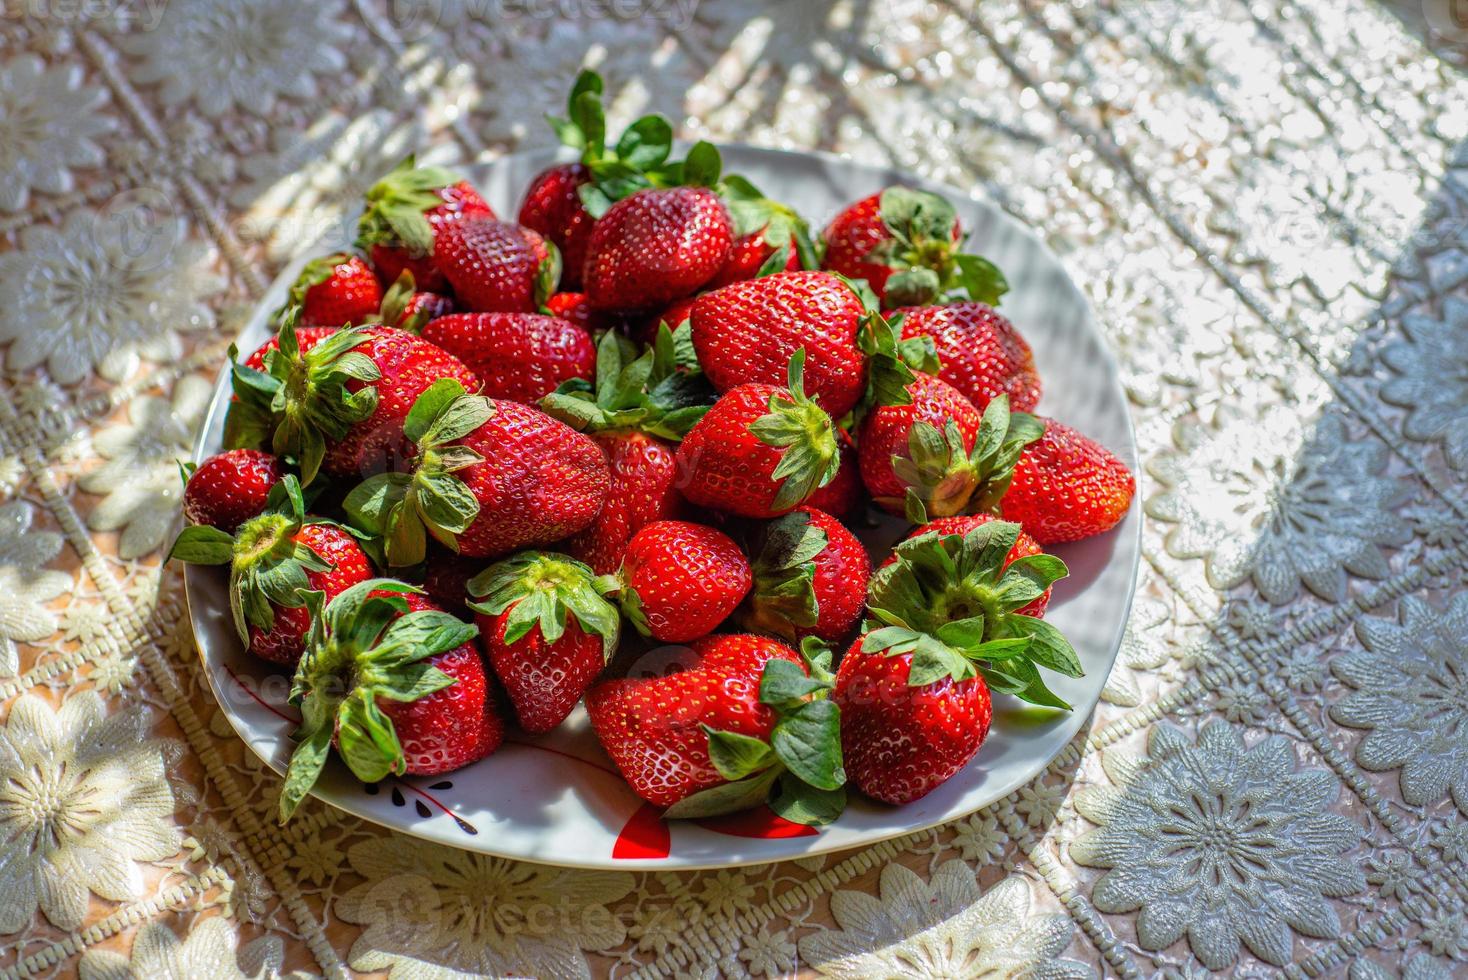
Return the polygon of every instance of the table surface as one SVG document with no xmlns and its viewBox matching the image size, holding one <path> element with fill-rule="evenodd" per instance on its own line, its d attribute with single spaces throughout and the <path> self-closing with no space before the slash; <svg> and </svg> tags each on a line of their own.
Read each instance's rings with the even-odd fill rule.
<svg viewBox="0 0 1468 980">
<path fill-rule="evenodd" d="M 739 3 L 720 0 L 106 1 L 25 0 L 0 20 L 0 746 L 0 973 L 44 976 L 527 975 L 1137 976 L 1224 973 L 1434 978 L 1468 972 L 1468 75 L 1468 13 L 1457 0 L 1253 0 Z M 540 115 L 583 64 L 607 75 L 615 123 L 654 108 L 678 117 L 682 136 L 834 151 L 981 190 L 1042 234 L 1090 297 L 1122 362 L 1144 461 L 1145 554 L 1131 628 L 1102 704 L 1077 739 L 1034 784 L 967 820 L 869 849 L 780 865 L 707 873 L 577 873 L 474 856 L 390 834 L 312 802 L 283 830 L 271 818 L 278 783 L 232 734 L 200 678 L 176 571 L 160 561 L 178 520 L 177 458 L 185 456 L 228 341 L 282 260 L 341 217 L 370 181 L 412 147 L 426 160 L 470 159 L 548 140 Z"/>
</svg>

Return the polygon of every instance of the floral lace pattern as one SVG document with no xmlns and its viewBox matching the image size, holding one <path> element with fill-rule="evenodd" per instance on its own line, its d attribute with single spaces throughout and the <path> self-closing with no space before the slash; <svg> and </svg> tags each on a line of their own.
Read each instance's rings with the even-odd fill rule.
<svg viewBox="0 0 1468 980">
<path fill-rule="evenodd" d="M 473 976 L 1175 976 L 1291 974 L 1441 980 L 1468 967 L 1468 181 L 1468 41 L 1441 0 L 1215 0 L 1055 4 L 929 0 L 567 2 L 195 0 L 188 3 L 22 3 L 0 25 L 0 564 L 0 971 L 30 976 L 137 977 Z M 284 828 L 273 819 L 279 781 L 228 727 L 199 671 L 178 574 L 161 560 L 179 515 L 178 459 L 187 457 L 227 343 L 286 257 L 347 222 L 364 187 L 407 151 L 444 164 L 549 141 L 542 119 L 582 65 L 604 73 L 612 128 L 655 108 L 672 115 L 681 136 L 846 154 L 986 194 L 1044 238 L 1091 300 L 1119 361 L 1141 448 L 1144 558 L 1129 630 L 1095 716 L 1038 780 L 983 811 L 899 841 L 787 864 L 696 873 L 572 872 L 475 856 L 392 834 L 311 802 Z"/>
</svg>

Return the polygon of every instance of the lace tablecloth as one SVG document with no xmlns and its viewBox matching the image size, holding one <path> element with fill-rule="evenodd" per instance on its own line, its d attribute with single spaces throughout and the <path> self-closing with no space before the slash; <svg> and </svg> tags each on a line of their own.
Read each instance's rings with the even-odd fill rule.
<svg viewBox="0 0 1468 980">
<path fill-rule="evenodd" d="M 11 0 L 0 19 L 0 730 L 0 967 L 7 975 L 164 976 L 387 973 L 396 978 L 520 975 L 1124 976 L 1221 972 L 1424 978 L 1468 973 L 1468 392 L 1468 13 L 1457 0 L 1404 0 L 1398 10 L 1359 0 L 738 3 L 713 0 L 320 0 Z M 539 118 L 582 64 L 606 74 L 619 120 L 655 107 L 681 117 L 682 135 L 834 150 L 982 190 L 1045 236 L 1094 303 L 1123 364 L 1145 463 L 1145 555 L 1132 626 L 1102 703 L 1080 737 L 1028 788 L 970 819 L 861 852 L 713 874 L 576 873 L 465 854 L 389 834 L 313 802 L 283 831 L 271 817 L 278 783 L 231 733 L 202 682 L 174 569 L 159 566 L 179 515 L 179 472 L 227 342 L 283 258 L 330 223 L 406 150 L 460 160 L 550 138 Z"/>
</svg>

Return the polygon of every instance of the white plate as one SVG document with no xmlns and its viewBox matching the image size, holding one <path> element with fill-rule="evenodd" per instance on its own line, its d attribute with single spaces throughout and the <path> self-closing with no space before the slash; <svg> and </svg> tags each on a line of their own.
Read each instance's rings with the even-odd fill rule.
<svg viewBox="0 0 1468 980">
<path fill-rule="evenodd" d="M 853 792 L 851 806 L 835 824 L 817 832 L 773 821 L 767 811 L 701 824 L 663 821 L 627 788 L 595 739 L 580 707 L 555 733 L 534 739 L 517 733 L 490 758 L 444 777 L 394 780 L 366 788 L 333 759 L 312 792 L 322 800 L 376 823 L 455 847 L 563 866 L 633 869 L 705 868 L 770 862 L 867 845 L 964 816 L 1011 793 L 1037 775 L 1085 723 L 1098 698 L 1119 647 L 1131 602 L 1139 556 L 1140 510 L 1136 502 L 1122 523 L 1106 536 L 1058 549 L 1072 575 L 1055 587 L 1047 618 L 1071 639 L 1087 672 L 1080 680 L 1050 675 L 1051 686 L 1076 707 L 1069 713 L 1027 707 L 1009 698 L 997 697 L 991 733 L 971 764 L 921 801 L 899 808 L 870 803 Z M 774 198 L 793 203 L 819 229 L 844 205 L 898 181 L 946 194 L 956 204 L 972 250 L 988 256 L 1004 271 L 1012 287 L 1001 307 L 1033 345 L 1045 389 L 1039 412 L 1070 423 L 1112 449 L 1136 472 L 1136 448 L 1117 368 L 1083 296 L 1041 240 L 990 202 L 884 170 L 829 157 L 732 146 L 723 148 L 726 170 L 745 174 Z M 238 734 L 272 769 L 283 771 L 291 751 L 295 712 L 286 702 L 290 680 L 244 652 L 229 622 L 223 570 L 191 566 L 186 574 L 191 616 L 205 670 L 217 698 Z M 554 157 L 548 152 L 519 154 L 464 169 L 500 214 L 514 216 L 528 181 Z M 238 341 L 246 353 L 266 340 L 268 314 L 280 305 L 304 258 L 347 246 L 346 237 L 324 240 L 280 273 Z M 219 450 L 229 394 L 227 372 L 221 371 L 215 398 L 195 451 L 200 459 Z"/>
</svg>

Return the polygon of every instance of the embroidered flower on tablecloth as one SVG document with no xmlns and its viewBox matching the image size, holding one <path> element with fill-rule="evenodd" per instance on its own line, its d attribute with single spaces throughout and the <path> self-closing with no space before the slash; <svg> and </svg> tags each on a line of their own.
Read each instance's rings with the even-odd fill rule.
<svg viewBox="0 0 1468 980">
<path fill-rule="evenodd" d="M 1432 847 L 1437 850 L 1445 862 L 1457 862 L 1468 865 L 1468 822 L 1457 821 L 1435 828 L 1432 838 Z"/>
<path fill-rule="evenodd" d="M 1377 887 L 1382 897 L 1407 900 L 1417 888 L 1417 882 L 1421 875 L 1421 870 L 1408 854 L 1393 851 L 1372 856 L 1367 859 L 1366 881 Z"/>
<path fill-rule="evenodd" d="M 1436 956 L 1444 956 L 1460 960 L 1468 957 L 1468 920 L 1462 908 L 1445 910 L 1423 920 L 1420 939 Z"/>
<path fill-rule="evenodd" d="M 1371 772 L 1399 769 L 1399 783 L 1403 799 L 1415 806 L 1431 805 L 1450 795 L 1462 813 L 1468 816 L 1468 594 L 1459 594 L 1446 611 L 1438 611 L 1415 595 L 1401 599 L 1398 621 L 1370 616 L 1357 621 L 1356 632 L 1365 650 L 1337 658 L 1330 666 L 1338 678 L 1356 690 L 1330 708 L 1330 715 L 1337 723 L 1371 731 L 1354 750 L 1357 763 Z"/>
<path fill-rule="evenodd" d="M 1419 953 L 1408 962 L 1401 974 L 1401 980 L 1453 980 L 1453 974 L 1445 964 L 1426 953 Z M 1363 956 L 1358 956 L 1353 959 L 1348 975 L 1348 980 L 1395 980 L 1394 974 L 1375 962 Z"/>
<path fill-rule="evenodd" d="M 27 693 L 12 704 L 0 733 L 0 935 L 22 929 L 39 908 L 57 928 L 76 929 L 87 913 L 88 891 L 115 902 L 139 896 L 144 882 L 135 862 L 159 860 L 179 851 L 180 835 L 172 821 L 174 805 L 160 743 L 150 738 L 143 712 L 134 709 L 107 715 L 101 698 L 88 690 L 71 696 L 54 712 L 42 698 Z"/>
<path fill-rule="evenodd" d="M 19 248 L 0 255 L 0 291 L 8 300 L 0 306 L 0 344 L 9 342 L 4 361 L 9 373 L 26 372 L 44 365 L 54 380 L 66 385 L 76 384 L 94 370 L 110 381 L 122 380 L 135 370 L 140 357 L 157 362 L 174 360 L 184 352 L 177 331 L 198 331 L 214 326 L 214 314 L 202 300 L 222 290 L 225 280 L 208 265 L 209 248 L 188 239 L 185 219 L 159 210 L 151 196 L 139 191 L 134 198 L 118 198 L 105 214 L 81 209 L 68 213 L 59 228 L 33 223 L 19 233 Z"/>
<path fill-rule="evenodd" d="M 994 815 L 981 811 L 953 825 L 958 829 L 951 843 L 966 860 L 986 863 L 997 860 L 1003 855 L 1009 839 Z"/>
<path fill-rule="evenodd" d="M 625 925 L 606 907 L 630 893 L 635 879 L 626 872 L 585 872 L 499 859 L 400 836 L 386 836 L 356 843 L 347 853 L 352 869 L 367 880 L 337 900 L 336 912 L 346 921 L 366 926 L 349 953 L 350 966 L 361 971 L 388 970 L 393 980 L 461 977 L 470 974 L 583 977 L 590 971 L 582 950 L 614 947 L 625 941 Z"/>
<path fill-rule="evenodd" d="M 1392 513 L 1410 491 L 1387 472 L 1387 447 L 1369 440 L 1351 440 L 1340 417 L 1327 414 L 1306 434 L 1293 410 L 1276 405 L 1256 419 L 1229 405 L 1219 405 L 1210 421 L 1180 423 L 1174 430 L 1175 448 L 1161 452 L 1147 468 L 1165 489 L 1145 502 L 1147 515 L 1172 525 L 1164 544 L 1175 558 L 1204 558 L 1210 584 L 1225 591 L 1251 578 L 1261 594 L 1276 606 L 1294 599 L 1302 582 L 1320 597 L 1338 601 L 1345 597 L 1346 574 L 1381 579 L 1391 572 L 1382 546 L 1402 546 L 1412 539 L 1411 527 Z"/>
<path fill-rule="evenodd" d="M 85 83 L 80 64 L 59 64 L 49 68 L 37 54 L 25 53 L 0 63 L 0 171 L 6 178 L 0 185 L 0 212 L 19 213 L 27 208 L 32 190 L 53 194 L 69 193 L 76 188 L 71 168 L 97 168 L 105 162 L 105 155 L 95 138 L 116 129 L 117 119 L 100 111 L 109 99 L 105 87 Z"/>
<path fill-rule="evenodd" d="M 132 560 L 162 547 L 181 507 L 183 488 L 177 461 L 187 458 L 194 435 L 212 396 L 212 385 L 200 377 L 188 376 L 177 382 L 171 401 L 155 396 L 136 397 L 129 405 L 128 421 L 107 427 L 96 434 L 93 444 L 106 463 L 82 477 L 78 484 L 85 492 L 105 496 L 88 516 L 88 526 L 97 531 L 122 531 L 117 551 L 123 559 Z"/>
<path fill-rule="evenodd" d="M 1468 300 L 1452 297 L 1445 298 L 1441 320 L 1424 314 L 1410 314 L 1402 318 L 1403 338 L 1388 345 L 1381 351 L 1381 361 L 1396 375 L 1381 386 L 1381 399 L 1409 411 L 1402 430 L 1407 437 L 1419 441 L 1441 441 L 1447 461 L 1455 468 L 1468 468 Z"/>
<path fill-rule="evenodd" d="M 754 934 L 743 938 L 737 956 L 751 976 L 785 977 L 795 969 L 797 948 L 786 930 L 770 931 L 768 925 L 762 925 Z M 737 975 L 737 971 L 727 971 L 732 975 Z"/>
<path fill-rule="evenodd" d="M 283 944 L 276 936 L 263 936 L 241 946 L 236 928 L 225 917 L 213 916 L 199 922 L 182 941 L 165 923 L 154 921 L 145 923 L 134 936 L 129 957 L 111 950 L 91 949 L 84 953 L 78 965 L 80 980 L 125 980 L 170 977 L 207 977 L 211 980 L 275 980 L 282 977 Z M 295 971 L 289 977 L 305 977 Z"/>
<path fill-rule="evenodd" d="M 834 891 L 829 904 L 838 928 L 825 928 L 802 937 L 798 943 L 802 958 L 822 974 L 845 978 L 1016 975 L 1053 980 L 1093 977 L 1091 967 L 1059 957 L 1069 944 L 1075 926 L 1067 914 L 1032 914 L 1030 886 L 1021 878 L 1008 877 L 981 895 L 973 870 L 962 860 L 952 859 L 939 866 L 928 883 L 902 864 L 888 863 L 880 875 L 879 897 L 855 890 Z"/>
<path fill-rule="evenodd" d="M 1367 886 L 1361 870 L 1339 856 L 1360 840 L 1360 828 L 1325 809 L 1339 794 L 1339 782 L 1326 770 L 1298 768 L 1290 742 L 1271 736 L 1248 748 L 1233 725 L 1217 720 L 1204 728 L 1195 745 L 1176 729 L 1164 724 L 1150 730 L 1146 758 L 1106 767 L 1119 786 L 1090 788 L 1076 796 L 1076 809 L 1097 827 L 1070 844 L 1070 856 L 1083 865 L 1111 869 L 1095 883 L 1091 899 L 1098 909 L 1111 914 L 1137 913 L 1138 944 L 1151 951 L 1166 948 L 1186 936 L 1195 955 L 1210 969 L 1221 970 L 1237 960 L 1241 940 L 1257 957 L 1283 967 L 1292 958 L 1294 933 L 1329 939 L 1341 933 L 1340 919 L 1327 898 L 1352 894 Z"/>
<path fill-rule="evenodd" d="M 206 116 L 219 117 L 232 109 L 264 115 L 272 112 L 279 97 L 311 101 L 319 95 L 318 77 L 337 79 L 348 66 L 340 47 L 354 38 L 351 25 L 342 18 L 342 0 L 301 3 L 290 0 L 265 0 L 255 3 L 237 3 L 232 0 L 197 0 L 184 4 L 170 4 L 156 29 L 119 38 L 118 45 L 139 61 L 128 69 L 131 80 L 142 84 L 161 83 L 159 96 L 168 107 L 193 102 Z"/>
<path fill-rule="evenodd" d="M 58 628 L 57 616 L 46 605 L 53 600 L 72 591 L 74 583 L 70 573 L 44 568 L 61 553 L 65 538 L 60 533 L 33 529 L 34 509 L 26 501 L 14 501 L 0 506 L 0 677 L 14 675 L 19 668 L 19 653 L 15 642 L 36 642 L 50 637 Z"/>
<path fill-rule="evenodd" d="M 739 870 L 721 870 L 704 875 L 697 897 L 705 909 L 713 916 L 725 916 L 749 909 L 757 890 L 749 882 L 745 873 Z"/>
</svg>

